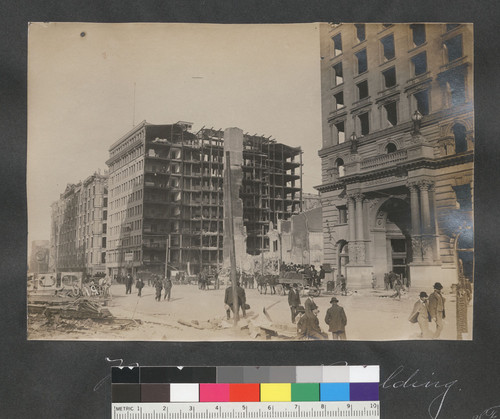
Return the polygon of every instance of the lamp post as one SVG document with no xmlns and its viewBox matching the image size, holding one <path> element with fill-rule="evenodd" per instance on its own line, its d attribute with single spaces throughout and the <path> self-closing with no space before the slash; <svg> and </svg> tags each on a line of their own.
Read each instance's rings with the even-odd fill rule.
<svg viewBox="0 0 500 419">
<path fill-rule="evenodd" d="M 358 143 L 358 138 L 355 132 L 353 132 L 349 138 L 351 142 L 350 145 L 351 153 L 357 153 Z"/>
<path fill-rule="evenodd" d="M 413 134 L 420 134 L 420 127 L 423 116 L 417 109 L 413 114 L 412 116 L 413 126 Z"/>
</svg>

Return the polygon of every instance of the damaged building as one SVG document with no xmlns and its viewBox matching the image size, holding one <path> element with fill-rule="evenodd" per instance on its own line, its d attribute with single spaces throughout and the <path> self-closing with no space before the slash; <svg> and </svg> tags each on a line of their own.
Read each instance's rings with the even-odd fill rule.
<svg viewBox="0 0 500 419">
<path fill-rule="evenodd" d="M 154 125 L 144 121 L 110 146 L 107 164 L 109 168 L 109 210 L 107 253 L 108 275 L 143 272 L 165 273 L 165 261 L 168 259 L 169 269 L 186 271 L 194 275 L 204 269 L 213 270 L 222 267 L 224 258 L 223 236 L 224 232 L 224 151 L 225 131 L 204 127 L 194 134 L 191 123 L 181 121 L 174 124 Z M 240 130 L 232 128 L 238 131 L 241 167 L 241 185 L 238 198 L 241 202 L 242 238 L 247 254 L 256 255 L 269 248 L 269 224 L 288 219 L 301 210 L 302 203 L 301 150 L 277 142 L 269 137 L 245 134 Z"/>
</svg>

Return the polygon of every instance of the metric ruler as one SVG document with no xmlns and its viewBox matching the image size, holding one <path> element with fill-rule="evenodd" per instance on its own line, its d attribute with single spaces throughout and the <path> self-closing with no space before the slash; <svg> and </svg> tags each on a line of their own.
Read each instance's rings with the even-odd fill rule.
<svg viewBox="0 0 500 419">
<path fill-rule="evenodd" d="M 211 403 L 112 403 L 112 419 L 236 419 L 285 418 L 303 419 L 310 418 L 341 418 L 346 419 L 355 418 L 380 419 L 380 401 L 353 401 L 349 402 L 255 402 L 239 403 L 235 402 Z"/>
</svg>

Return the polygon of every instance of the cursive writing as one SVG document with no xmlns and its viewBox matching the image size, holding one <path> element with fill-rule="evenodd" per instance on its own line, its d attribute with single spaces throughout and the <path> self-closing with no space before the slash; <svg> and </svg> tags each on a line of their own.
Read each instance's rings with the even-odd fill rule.
<svg viewBox="0 0 500 419">
<path fill-rule="evenodd" d="M 417 377 L 420 373 L 420 369 L 414 370 L 405 380 L 406 375 L 404 374 L 405 366 L 398 366 L 380 386 L 384 389 L 404 389 L 415 388 L 436 389 L 443 390 L 429 403 L 428 412 L 431 419 L 437 419 L 441 412 L 446 398 L 450 390 L 459 380 L 454 380 L 444 383 L 432 380 L 423 380 Z"/>
<path fill-rule="evenodd" d="M 498 411 L 500 411 L 500 405 L 498 405 L 489 408 L 485 410 L 480 414 L 478 415 L 474 415 L 472 419 L 477 419 L 488 418 L 490 419 L 499 418 L 499 414 Z"/>
<path fill-rule="evenodd" d="M 105 360 L 110 363 L 117 362 L 119 362 L 119 365 L 115 365 L 115 366 L 123 368 L 128 368 L 139 367 L 139 363 L 132 363 L 129 365 L 123 365 L 123 359 L 111 359 L 108 357 L 106 357 Z M 94 386 L 93 390 L 94 392 L 101 388 L 105 383 L 111 379 L 111 374 L 108 374 L 103 378 Z"/>
</svg>

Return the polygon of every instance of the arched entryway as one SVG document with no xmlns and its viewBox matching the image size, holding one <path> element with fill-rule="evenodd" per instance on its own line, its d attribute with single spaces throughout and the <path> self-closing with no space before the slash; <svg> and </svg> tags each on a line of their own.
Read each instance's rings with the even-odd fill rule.
<svg viewBox="0 0 500 419">
<path fill-rule="evenodd" d="M 385 200 L 380 206 L 377 212 L 374 232 L 375 238 L 375 244 L 376 260 L 378 261 L 379 269 L 386 272 L 392 271 L 400 275 L 404 278 L 409 278 L 409 264 L 412 260 L 411 219 L 410 205 L 406 200 L 399 198 L 392 197 Z"/>
<path fill-rule="evenodd" d="M 340 240 L 337 244 L 337 267 L 336 276 L 344 275 L 347 279 L 347 271 L 346 266 L 349 261 L 349 255 L 348 242 L 344 240 Z"/>
</svg>

